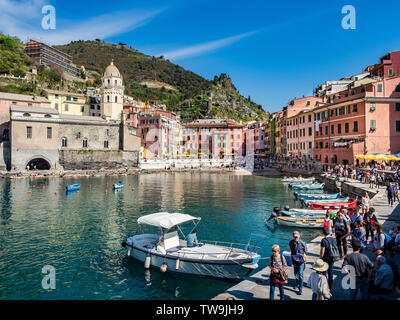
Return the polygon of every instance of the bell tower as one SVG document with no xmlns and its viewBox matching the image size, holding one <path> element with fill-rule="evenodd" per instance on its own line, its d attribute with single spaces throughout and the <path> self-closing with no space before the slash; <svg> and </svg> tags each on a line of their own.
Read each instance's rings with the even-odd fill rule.
<svg viewBox="0 0 400 320">
<path fill-rule="evenodd" d="M 108 120 L 116 120 L 120 121 L 123 110 L 123 105 L 124 87 L 122 82 L 123 80 L 121 75 L 118 69 L 114 64 L 112 59 L 110 64 L 105 70 L 104 75 L 102 79 L 102 88 L 101 92 L 102 94 L 101 115 Z"/>
</svg>

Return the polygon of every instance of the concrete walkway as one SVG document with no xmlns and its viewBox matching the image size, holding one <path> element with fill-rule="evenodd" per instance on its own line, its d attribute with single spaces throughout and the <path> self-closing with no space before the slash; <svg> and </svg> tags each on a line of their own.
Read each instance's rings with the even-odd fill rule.
<svg viewBox="0 0 400 320">
<path fill-rule="evenodd" d="M 263 269 L 222 293 L 215 297 L 213 300 L 228 300 L 232 299 L 239 300 L 262 300 L 269 299 L 269 277 L 270 271 L 268 267 Z M 370 189 L 369 185 L 361 183 L 355 180 L 351 181 L 344 182 L 350 185 L 354 188 L 367 191 L 371 194 L 380 191 L 372 198 L 372 206 L 376 209 L 375 213 L 380 223 L 383 223 L 384 230 L 387 232 L 400 223 L 400 204 L 396 202 L 394 207 L 388 206 L 384 187 Z M 307 244 L 309 253 L 308 252 L 306 267 L 304 273 L 304 286 L 302 295 L 297 295 L 297 290 L 293 289 L 295 282 L 293 267 L 289 267 L 289 281 L 284 285 L 285 300 L 311 300 L 312 294 L 311 289 L 306 286 L 309 277 L 313 270 L 311 268 L 315 260 L 319 258 L 321 235 Z M 332 300 L 350 300 L 350 295 L 349 290 L 343 289 L 342 282 L 345 275 L 341 273 L 341 269 L 343 261 L 339 261 L 334 264 L 334 277 L 332 289 Z M 371 250 L 371 243 L 365 252 L 374 263 L 375 257 Z M 400 254 L 397 254 L 393 259 L 400 267 Z M 279 299 L 279 291 L 276 287 L 275 294 L 275 299 Z M 347 253 L 353 252 L 350 245 Z"/>
</svg>

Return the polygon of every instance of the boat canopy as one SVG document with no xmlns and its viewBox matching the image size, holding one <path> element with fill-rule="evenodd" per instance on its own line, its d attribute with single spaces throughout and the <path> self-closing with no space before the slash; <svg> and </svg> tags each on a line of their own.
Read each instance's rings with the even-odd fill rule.
<svg viewBox="0 0 400 320">
<path fill-rule="evenodd" d="M 147 215 L 138 218 L 138 224 L 144 224 L 162 228 L 166 229 L 170 229 L 173 227 L 189 221 L 197 220 L 201 220 L 201 218 L 192 216 L 187 214 L 177 213 L 161 212 Z"/>
</svg>

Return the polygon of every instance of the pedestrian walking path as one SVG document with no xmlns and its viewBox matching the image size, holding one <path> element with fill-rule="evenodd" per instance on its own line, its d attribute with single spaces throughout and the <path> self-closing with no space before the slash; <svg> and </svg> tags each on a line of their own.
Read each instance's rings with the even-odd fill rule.
<svg viewBox="0 0 400 320">
<path fill-rule="evenodd" d="M 270 289 L 269 282 L 270 268 L 266 267 L 248 278 L 215 297 L 213 300 L 262 300 L 269 299 L 269 293 Z M 355 188 L 377 194 L 372 198 L 372 206 L 376 209 L 375 213 L 379 222 L 383 224 L 384 231 L 388 231 L 392 229 L 400 222 L 400 205 L 397 201 L 393 207 L 389 206 L 387 200 L 384 187 L 376 188 L 371 188 L 367 185 L 355 180 L 349 180 L 345 182 Z M 293 267 L 289 267 L 289 279 L 284 288 L 284 300 L 312 300 L 312 289 L 306 286 L 307 281 L 310 275 L 314 271 L 310 268 L 314 265 L 315 260 L 319 258 L 320 249 L 321 235 L 307 244 L 308 252 L 306 266 L 304 273 L 304 286 L 302 295 L 297 295 L 297 290 L 293 288 L 295 284 L 295 279 L 293 271 Z M 334 263 L 332 294 L 332 300 L 350 300 L 350 294 L 349 289 L 345 289 L 347 285 L 343 285 L 345 275 L 341 271 L 343 260 Z M 374 262 L 375 258 L 370 243 L 364 253 Z M 398 253 L 393 259 L 400 268 L 400 254 Z M 275 299 L 280 299 L 278 287 L 275 291 Z M 350 245 L 348 254 L 353 252 Z"/>
</svg>

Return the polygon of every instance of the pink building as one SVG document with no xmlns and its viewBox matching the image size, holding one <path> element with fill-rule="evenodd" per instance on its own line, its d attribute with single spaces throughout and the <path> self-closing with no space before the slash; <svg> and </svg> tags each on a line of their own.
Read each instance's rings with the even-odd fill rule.
<svg viewBox="0 0 400 320">
<path fill-rule="evenodd" d="M 300 158 L 305 160 L 313 158 L 313 149 L 314 131 L 313 127 L 314 121 L 312 110 L 321 102 L 321 98 L 311 96 L 292 100 L 284 110 L 284 117 L 283 121 L 284 133 L 284 149 L 283 154 L 289 158 Z"/>
<path fill-rule="evenodd" d="M 194 154 L 200 157 L 217 158 L 222 158 L 229 157 L 233 158 L 237 156 L 241 157 L 246 154 L 245 147 L 245 136 L 243 130 L 243 125 L 230 120 L 216 119 L 204 119 L 200 120 L 196 120 L 192 123 L 186 124 L 183 134 L 184 148 L 186 153 Z"/>
</svg>

